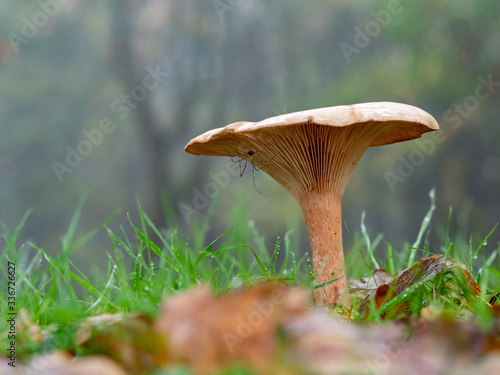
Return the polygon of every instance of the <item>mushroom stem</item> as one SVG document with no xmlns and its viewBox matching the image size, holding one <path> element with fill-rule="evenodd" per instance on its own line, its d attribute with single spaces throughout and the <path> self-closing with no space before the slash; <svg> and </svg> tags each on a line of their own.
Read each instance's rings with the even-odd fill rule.
<svg viewBox="0 0 500 375">
<path fill-rule="evenodd" d="M 301 200 L 301 206 L 310 237 L 312 256 L 313 268 L 317 281 L 317 286 L 336 279 L 339 280 L 315 290 L 315 299 L 317 305 L 326 306 L 332 303 L 345 303 L 348 299 L 348 295 L 346 292 L 347 285 L 342 240 L 342 229 L 341 196 L 331 192 L 312 192 Z"/>
</svg>

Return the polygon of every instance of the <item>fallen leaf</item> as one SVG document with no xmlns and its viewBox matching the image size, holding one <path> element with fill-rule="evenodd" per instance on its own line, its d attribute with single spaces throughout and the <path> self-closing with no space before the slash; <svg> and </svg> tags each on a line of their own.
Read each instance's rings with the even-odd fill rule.
<svg viewBox="0 0 500 375">
<path fill-rule="evenodd" d="M 432 279 L 439 274 L 449 272 L 455 272 L 455 276 L 454 280 L 460 285 L 466 287 L 461 289 L 462 292 L 468 292 L 474 296 L 481 292 L 480 286 L 475 282 L 470 274 L 465 267 L 457 264 L 455 260 L 450 258 L 446 259 L 443 255 L 436 255 L 429 257 L 420 259 L 411 266 L 395 275 L 392 280 L 388 280 L 388 274 L 382 270 L 378 270 L 377 275 L 373 279 L 380 282 L 384 281 L 387 282 L 375 288 L 376 282 L 371 279 L 366 281 L 364 285 L 362 280 L 353 283 L 353 286 L 358 292 L 360 287 L 365 287 L 364 292 L 366 296 L 358 310 L 365 312 L 365 316 L 368 316 L 370 311 L 370 299 L 373 298 L 377 310 L 404 292 L 417 283 L 422 284 Z M 401 301 L 393 305 L 390 310 L 390 317 L 398 316 L 405 312 L 406 305 L 405 301 Z M 382 318 L 387 317 L 389 312 L 386 311 L 380 314 Z M 459 280 L 463 276 L 463 283 Z"/>
<path fill-rule="evenodd" d="M 277 353 L 278 343 L 277 335 L 279 327 L 296 316 L 305 314 L 311 295 L 300 288 L 288 287 L 283 283 L 269 282 L 259 284 L 245 289 L 241 288 L 222 296 L 213 296 L 206 286 L 201 286 L 187 293 L 169 298 L 164 303 L 155 326 L 155 330 L 163 334 L 168 343 L 168 350 L 174 361 L 188 363 L 197 371 L 208 372 L 234 362 L 244 362 L 256 367 L 266 366 Z"/>
<path fill-rule="evenodd" d="M 415 264 L 396 275 L 391 283 L 395 287 L 398 294 L 400 293 L 416 282 L 430 280 L 438 274 L 448 270 L 457 270 L 461 272 L 464 277 L 466 285 L 470 292 L 475 295 L 481 292 L 481 288 L 473 279 L 469 272 L 462 266 L 457 264 L 455 260 L 451 258 L 447 258 L 443 255 L 436 255 L 429 257 L 420 259 Z"/>
<path fill-rule="evenodd" d="M 137 314 L 117 314 L 103 314 L 87 318 L 80 323 L 80 327 L 75 337 L 76 343 L 87 349 L 88 354 L 102 354 L 121 364 L 133 373 L 142 373 L 147 370 L 151 370 L 168 363 L 168 354 L 164 337 L 154 331 L 151 320 L 145 316 Z"/>
<path fill-rule="evenodd" d="M 42 343 L 43 339 L 42 333 L 40 328 L 37 324 L 33 323 L 29 315 L 25 309 L 21 309 L 19 312 L 17 319 L 18 319 L 17 329 L 19 333 L 19 337 L 20 341 L 25 342 L 31 342 L 37 344 Z"/>
<path fill-rule="evenodd" d="M 16 365 L 16 372 L 8 373 L 10 372 L 0 372 L 3 375 L 94 375 L 130 375 L 120 366 L 108 358 L 101 356 L 92 356 L 76 358 L 65 352 L 51 352 L 53 353 L 44 354 L 33 357 L 26 365 Z M 3 371 L 2 366 L 0 369 Z"/>
<path fill-rule="evenodd" d="M 375 269 L 371 277 L 363 277 L 357 280 L 356 279 L 348 278 L 349 284 L 350 293 L 359 298 L 363 299 L 372 294 L 376 291 L 379 286 L 390 283 L 393 279 L 393 275 L 382 269 Z"/>
</svg>

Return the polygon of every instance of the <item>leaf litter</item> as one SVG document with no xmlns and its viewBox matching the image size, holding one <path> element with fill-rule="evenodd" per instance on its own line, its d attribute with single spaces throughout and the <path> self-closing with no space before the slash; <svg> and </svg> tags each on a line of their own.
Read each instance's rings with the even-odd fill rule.
<svg viewBox="0 0 500 375">
<path fill-rule="evenodd" d="M 13 369 L 4 358 L 0 358 L 0 375 L 39 374 L 98 374 L 124 375 L 131 374 L 230 374 L 227 369 L 242 368 L 246 371 L 233 373 L 278 374 L 477 374 L 500 374 L 500 310 L 497 299 L 490 298 L 491 304 L 480 297 L 481 289 L 466 268 L 453 259 L 438 255 L 418 260 L 414 265 L 394 275 L 380 269 L 374 271 L 372 276 L 349 281 L 354 306 L 342 308 L 354 310 L 360 314 L 335 314 L 337 305 L 321 310 L 313 306 L 311 291 L 281 282 L 271 281 L 241 287 L 217 296 L 204 284 L 184 293 L 167 297 L 155 318 L 135 313 L 114 313 L 91 316 L 77 323 L 73 339 L 76 350 L 56 350 L 31 356 L 20 356 L 18 365 Z M 24 311 L 19 324 L 25 335 L 30 334 L 38 344 L 52 334 L 43 332 Z M 478 303 L 492 317 L 486 327 L 474 321 L 474 308 Z M 443 294 L 443 288 L 449 293 L 447 309 L 435 304 Z M 452 306 L 457 306 L 468 314 L 457 314 Z M 179 367 L 185 368 L 185 372 L 168 372 Z"/>
</svg>

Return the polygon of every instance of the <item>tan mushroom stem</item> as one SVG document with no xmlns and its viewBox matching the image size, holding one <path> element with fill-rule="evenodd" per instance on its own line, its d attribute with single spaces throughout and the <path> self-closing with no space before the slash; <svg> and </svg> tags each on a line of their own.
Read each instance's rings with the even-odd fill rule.
<svg viewBox="0 0 500 375">
<path fill-rule="evenodd" d="M 315 290 L 315 300 L 328 304 L 334 302 L 347 302 L 347 297 L 345 294 L 347 286 L 344 258 L 342 239 L 342 226 L 341 197 L 333 194 L 315 194 L 311 194 L 301 202 L 301 206 L 310 237 L 313 268 L 317 279 L 317 286 L 333 280 L 338 280 L 328 285 Z"/>
<path fill-rule="evenodd" d="M 342 239 L 341 199 L 349 179 L 362 156 L 378 133 L 384 130 L 384 126 L 370 126 L 369 122 L 347 127 L 334 127 L 308 123 L 276 129 L 268 129 L 264 132 L 247 132 L 244 139 L 240 133 L 238 142 L 229 138 L 225 148 L 237 148 L 237 154 L 268 174 L 290 192 L 301 206 L 310 237 L 313 268 L 318 285 L 337 279 L 339 280 L 315 290 L 316 304 L 323 305 L 339 302 L 346 302 L 346 280 Z"/>
</svg>

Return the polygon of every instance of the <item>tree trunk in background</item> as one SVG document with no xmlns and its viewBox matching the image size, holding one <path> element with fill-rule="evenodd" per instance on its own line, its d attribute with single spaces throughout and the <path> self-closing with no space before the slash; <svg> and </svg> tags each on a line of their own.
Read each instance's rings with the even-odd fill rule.
<svg viewBox="0 0 500 375">
<path fill-rule="evenodd" d="M 169 141 L 163 133 L 154 113 L 151 98 L 152 93 L 148 92 L 146 97 L 131 113 L 137 117 L 138 130 L 143 140 L 143 154 L 146 160 L 148 180 L 144 182 L 148 185 L 149 195 L 149 202 L 146 203 L 148 215 L 158 227 L 165 226 L 165 219 L 162 209 L 161 194 L 164 188 L 168 186 L 169 180 L 169 167 L 166 154 L 169 148 Z M 113 63 L 118 77 L 123 84 L 125 93 L 129 93 L 135 86 L 141 85 L 146 66 L 138 72 L 135 62 L 133 39 L 134 28 L 132 24 L 136 16 L 133 11 L 134 7 L 129 0 L 122 1 L 112 1 L 110 6 L 111 10 L 112 40 Z"/>
<path fill-rule="evenodd" d="M 175 180 L 170 178 L 174 173 L 169 162 L 169 153 L 183 152 L 184 144 L 189 142 L 193 108 L 202 95 L 206 92 L 204 85 L 196 80 L 182 79 L 178 82 L 174 81 L 169 82 L 176 97 L 177 107 L 171 115 L 169 120 L 173 127 L 160 123 L 155 113 L 152 99 L 155 92 L 149 92 L 146 98 L 132 112 L 137 117 L 138 130 L 142 137 L 143 153 L 147 163 L 148 179 L 144 183 L 148 185 L 149 200 L 146 211 L 155 224 L 160 227 L 166 226 L 167 212 L 163 210 L 166 198 L 169 202 L 174 210 L 178 216 L 177 204 L 182 201 L 189 202 L 192 198 L 192 191 L 183 187 Z M 134 42 L 135 31 L 133 22 L 137 20 L 139 15 L 135 13 L 136 6 L 132 0 L 115 1 L 110 4 L 110 16 L 112 27 L 113 53 L 113 66 L 118 77 L 125 87 L 124 92 L 128 94 L 136 85 L 141 85 L 147 65 L 138 67 L 137 61 L 141 58 L 135 55 Z M 218 126 L 222 126 L 221 119 L 225 103 L 220 95 L 215 94 L 214 89 L 210 86 L 210 96 L 214 105 L 213 118 L 207 119 L 206 129 L 211 128 L 214 122 Z M 207 164 L 205 160 L 200 160 L 191 166 L 191 184 L 201 184 L 206 177 L 204 172 Z M 164 37 L 166 43 L 184 36 L 167 33 Z M 190 41 L 196 43 L 199 48 L 204 42 L 194 38 Z M 182 10 L 172 6 L 171 11 L 181 13 Z M 158 57 L 163 57 L 166 51 L 158 50 Z M 179 69 L 184 66 L 179 62 L 173 69 Z M 223 79 L 222 85 L 227 92 L 227 82 Z M 151 60 L 150 67 L 154 69 L 157 63 Z M 176 14 L 168 16 L 175 22 Z M 197 72 L 187 72 L 193 74 Z"/>
</svg>

